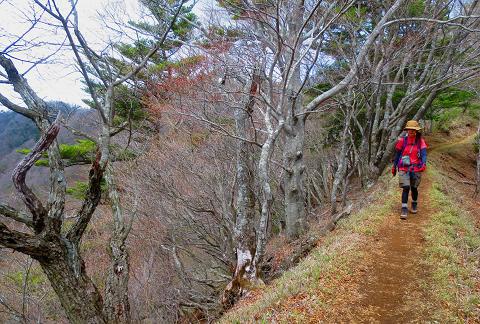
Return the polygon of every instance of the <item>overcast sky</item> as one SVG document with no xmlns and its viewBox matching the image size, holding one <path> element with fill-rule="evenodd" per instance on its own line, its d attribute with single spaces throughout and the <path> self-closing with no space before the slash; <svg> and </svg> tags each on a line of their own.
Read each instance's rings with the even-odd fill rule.
<svg viewBox="0 0 480 324">
<path fill-rule="evenodd" d="M 55 63 L 40 65 L 29 72 L 26 76 L 29 83 L 38 94 L 43 98 L 47 100 L 59 100 L 74 104 L 82 104 L 81 99 L 86 97 L 82 90 L 82 86 L 79 73 L 75 73 L 75 67 L 69 64 L 70 58 L 67 52 L 60 52 L 51 58 Z M 8 2 L 0 0 L 0 27 L 2 31 L 2 35 L 9 34 L 13 37 L 16 35 L 22 34 L 27 30 L 29 26 L 24 17 L 31 13 L 30 9 L 26 1 L 17 0 Z M 80 19 L 80 23 L 89 37 L 94 35 L 91 31 L 96 29 L 101 31 L 100 25 L 97 12 L 105 7 L 107 0 L 100 0 L 90 1 L 80 0 L 78 3 L 78 8 Z M 19 53 L 14 53 L 14 55 L 23 59 L 34 59 L 45 55 L 47 51 L 52 51 L 52 47 L 45 50 L 38 48 L 34 48 L 27 52 Z M 0 88 L 3 94 L 5 91 L 10 97 L 14 95 L 10 89 L 11 87 L 5 85 Z M 29 68 L 30 64 L 15 63 L 22 73 Z M 9 38 L 0 39 L 0 45 L 3 50 L 11 41 Z M 63 40 L 63 35 L 59 37 L 56 41 Z M 35 37 L 42 37 L 42 35 L 35 35 Z"/>
<path fill-rule="evenodd" d="M 72 64 L 73 60 L 69 51 L 62 51 L 52 57 L 53 63 L 39 66 L 29 71 L 26 77 L 33 89 L 43 98 L 47 100 L 58 100 L 73 104 L 83 105 L 81 100 L 88 97 L 82 90 L 81 77 Z M 139 17 L 139 11 L 138 0 L 78 0 L 78 6 L 80 28 L 88 40 L 101 47 L 107 39 L 115 36 L 101 25 L 99 13 L 104 11 L 104 9 L 113 7 L 135 19 Z M 25 0 L 0 0 L 0 50 L 4 50 L 11 41 L 11 36 L 23 34 L 29 26 L 25 18 L 32 15 L 29 6 L 33 1 Z M 34 48 L 15 55 L 23 59 L 32 60 L 44 56 L 47 52 L 39 48 Z M 51 41 L 51 37 L 56 38 L 57 42 L 63 40 L 64 34 L 60 32 L 55 36 L 50 33 L 40 32 L 30 33 L 32 37 L 46 41 Z M 10 86 L 0 84 L 0 91 L 9 98 L 18 96 L 12 91 Z M 22 73 L 32 65 L 17 63 Z M 202 16 L 202 4 L 195 7 L 196 14 Z M 0 104 L 0 110 L 6 110 Z M 68 4 L 68 0 L 59 0 L 64 2 Z M 51 47 L 47 51 L 52 52 Z M 209 2 L 205 0 L 201 3 Z M 128 19 L 125 15 L 123 19 Z M 10 38 L 5 35 L 10 35 Z"/>
</svg>

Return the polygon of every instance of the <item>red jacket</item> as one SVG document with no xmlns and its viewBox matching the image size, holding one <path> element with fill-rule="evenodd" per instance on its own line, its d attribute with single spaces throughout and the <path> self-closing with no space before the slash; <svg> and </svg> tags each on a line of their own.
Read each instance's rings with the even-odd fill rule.
<svg viewBox="0 0 480 324">
<path fill-rule="evenodd" d="M 408 155 L 410 156 L 410 164 L 413 165 L 413 172 L 421 172 L 425 170 L 426 166 L 426 153 L 427 145 L 423 137 L 420 140 L 420 145 L 416 142 L 416 137 L 407 137 L 407 144 L 403 150 L 405 136 L 398 139 L 395 147 L 396 151 L 395 165 L 402 171 L 408 171 L 408 167 L 402 165 L 402 161 L 401 157 Z M 418 150 L 420 146 L 420 151 L 420 153 Z"/>
</svg>

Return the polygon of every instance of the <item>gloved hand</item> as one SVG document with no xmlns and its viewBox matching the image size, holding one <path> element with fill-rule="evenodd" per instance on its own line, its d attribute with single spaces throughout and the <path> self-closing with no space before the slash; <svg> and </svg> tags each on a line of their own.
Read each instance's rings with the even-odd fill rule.
<svg viewBox="0 0 480 324">
<path fill-rule="evenodd" d="M 391 172 L 393 176 L 396 176 L 397 170 L 396 166 L 394 165 L 392 168 Z"/>
<path fill-rule="evenodd" d="M 416 172 L 422 172 L 426 170 L 426 164 L 421 163 L 421 164 L 418 165 Z"/>
</svg>

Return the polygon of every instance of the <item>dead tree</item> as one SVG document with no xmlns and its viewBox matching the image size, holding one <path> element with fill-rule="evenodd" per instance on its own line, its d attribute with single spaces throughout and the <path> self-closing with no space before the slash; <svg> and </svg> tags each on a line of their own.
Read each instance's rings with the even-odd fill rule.
<svg viewBox="0 0 480 324">
<path fill-rule="evenodd" d="M 19 232 L 0 222 L 0 245 L 27 254 L 39 262 L 61 302 L 70 321 L 77 323 L 91 322 L 96 323 L 105 323 L 105 318 L 102 309 L 102 297 L 86 273 L 84 263 L 79 250 L 82 236 L 100 200 L 100 183 L 108 160 L 98 151 L 89 173 L 89 189 L 81 208 L 77 213 L 77 221 L 67 233 L 62 232 L 64 217 L 65 193 L 66 184 L 63 164 L 55 138 L 59 130 L 59 118 L 53 124 L 49 120 L 49 106 L 34 92 L 25 79 L 17 70 L 12 61 L 1 54 L 0 62 L 16 92 L 22 97 L 26 107 L 16 105 L 3 96 L 0 96 L 1 103 L 8 108 L 35 121 L 41 132 L 42 136 L 30 153 L 16 167 L 13 174 L 13 181 L 31 215 L 27 215 L 4 204 L 0 205 L 1 215 L 26 225 L 31 229 L 29 233 Z M 27 173 L 36 161 L 47 150 L 51 173 L 50 182 L 50 192 L 46 206 L 25 183 Z"/>
</svg>

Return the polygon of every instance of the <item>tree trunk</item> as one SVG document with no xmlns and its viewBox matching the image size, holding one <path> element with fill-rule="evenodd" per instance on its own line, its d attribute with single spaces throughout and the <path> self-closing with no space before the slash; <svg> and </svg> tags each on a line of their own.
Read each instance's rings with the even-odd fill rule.
<svg viewBox="0 0 480 324">
<path fill-rule="evenodd" d="M 286 170 L 284 178 L 284 185 L 285 195 L 284 200 L 285 208 L 286 232 L 289 239 L 294 239 L 299 237 L 304 231 L 306 227 L 305 210 L 305 192 L 304 181 L 305 167 L 304 156 L 305 126 L 305 119 L 302 117 L 293 117 L 291 125 L 291 132 L 286 133 L 284 153 L 283 152 L 284 164 Z"/>
<path fill-rule="evenodd" d="M 66 241 L 61 238 L 56 238 L 52 241 L 48 243 L 49 253 L 48 257 L 35 257 L 39 262 L 57 295 L 70 322 L 82 324 L 87 323 L 107 323 L 102 312 L 102 298 L 97 288 L 86 274 L 84 263 L 78 253 L 77 247 L 71 246 Z"/>
<path fill-rule="evenodd" d="M 266 245 L 268 236 L 267 233 L 270 214 L 270 209 L 273 198 L 269 181 L 269 174 L 270 158 L 273 151 L 274 144 L 279 133 L 283 127 L 283 123 L 281 120 L 275 129 L 272 128 L 270 115 L 268 111 L 265 118 L 268 131 L 268 135 L 262 147 L 258 164 L 258 173 L 259 185 L 261 189 L 261 194 L 260 198 L 261 204 L 261 213 L 259 222 L 256 233 L 256 250 L 253 265 L 257 270 L 257 278 L 258 276 L 258 267 L 261 263 L 265 254 Z"/>
<path fill-rule="evenodd" d="M 107 164 L 104 176 L 106 183 L 112 211 L 113 221 L 113 230 L 109 245 L 109 252 L 111 260 L 105 287 L 105 295 L 104 312 L 108 321 L 114 323 L 131 323 L 130 308 L 128 294 L 129 270 L 129 257 L 126 242 L 130 229 L 130 224 L 125 217 L 124 212 L 121 207 L 120 197 L 118 192 L 112 164 Z M 102 153 L 106 158 L 110 157 L 110 128 L 108 124 L 104 124 L 102 132 L 102 139 L 100 142 Z M 111 104 L 113 96 L 113 88 L 109 87 L 106 94 L 105 99 L 104 111 L 108 121 L 113 121 L 113 108 Z"/>
<path fill-rule="evenodd" d="M 106 283 L 104 310 L 108 322 L 117 323 L 131 323 L 130 312 L 130 308 L 128 296 L 129 263 L 129 259 L 125 241 L 117 235 L 113 235 L 110 241 L 109 252 L 110 252 L 111 262 Z"/>
<path fill-rule="evenodd" d="M 405 116 L 400 124 L 399 122 L 396 127 L 391 133 L 382 157 L 379 164 L 374 169 L 370 168 L 370 178 L 376 180 L 381 174 L 387 165 L 390 161 L 395 149 L 395 145 L 397 141 L 398 137 L 402 131 L 402 126 L 406 118 Z"/>
<path fill-rule="evenodd" d="M 301 32 L 305 11 L 305 7 L 301 1 L 292 3 L 291 18 L 287 24 L 287 41 L 291 48 L 285 51 L 285 62 L 289 62 L 286 66 L 284 77 L 285 91 L 283 95 L 286 116 L 285 121 L 286 125 L 285 130 L 285 145 L 283 153 L 283 163 L 286 172 L 283 179 L 284 191 L 284 202 L 286 231 L 288 239 L 294 239 L 299 237 L 304 232 L 306 225 L 306 199 L 304 179 L 305 168 L 304 155 L 305 133 L 306 111 L 303 106 L 303 96 L 302 92 L 303 84 L 300 64 L 302 51 L 298 39 Z"/>
<path fill-rule="evenodd" d="M 252 149 L 251 144 L 244 140 L 236 140 L 236 180 L 237 184 L 236 205 L 236 221 L 234 231 L 234 236 L 236 260 L 236 266 L 232 279 L 225 289 L 222 298 L 222 303 L 225 307 L 229 307 L 234 304 L 237 298 L 242 295 L 257 278 L 258 273 L 255 265 L 253 261 L 256 249 L 255 242 L 255 229 L 254 225 L 255 217 L 255 199 L 253 190 L 254 186 L 254 181 L 251 164 Z M 249 115 L 252 111 L 254 102 L 254 96 L 257 90 L 258 84 L 255 74 L 250 87 L 250 94 L 246 102 L 242 107 L 238 107 L 235 112 L 235 117 L 236 135 L 241 138 L 246 139 L 248 138 L 247 126 Z"/>
<path fill-rule="evenodd" d="M 259 224 L 257 231 L 256 253 L 254 260 L 254 266 L 257 267 L 262 262 L 265 250 L 267 239 L 267 232 L 270 213 L 270 209 L 273 197 L 271 192 L 271 188 L 269 182 L 269 160 L 273 147 L 273 140 L 267 141 L 263 145 L 259 163 L 259 167 L 258 172 L 262 194 L 261 197 L 261 212 Z"/>
<path fill-rule="evenodd" d="M 347 111 L 347 116 L 345 116 L 345 122 L 340 145 L 341 145 L 340 152 L 338 158 L 338 167 L 335 173 L 331 194 L 332 214 L 333 216 L 337 211 L 337 195 L 338 189 L 342 181 L 346 181 L 347 161 L 348 154 L 347 147 L 348 134 L 352 115 L 352 110 Z"/>
<path fill-rule="evenodd" d="M 106 169 L 105 176 L 112 206 L 112 210 L 114 221 L 114 227 L 109 244 L 109 252 L 111 261 L 106 282 L 105 295 L 104 312 L 107 318 L 108 322 L 117 323 L 131 323 L 129 299 L 128 294 L 129 268 L 129 256 L 126 244 L 126 240 L 130 227 L 124 218 L 124 213 L 121 207 L 112 169 L 110 164 Z"/>
<path fill-rule="evenodd" d="M 96 287 L 86 274 L 84 263 L 79 253 L 79 243 L 83 232 L 98 202 L 100 180 L 102 176 L 102 171 L 96 159 L 90 171 L 88 192 L 83 205 L 78 214 L 78 219 L 66 236 L 62 236 L 61 230 L 63 217 L 64 195 L 64 181 L 62 165 L 61 161 L 52 161 L 51 169 L 59 176 L 57 181 L 62 183 L 51 189 L 47 212 L 39 199 L 26 183 L 26 176 L 31 167 L 54 142 L 60 128 L 58 118 L 46 129 L 42 129 L 42 135 L 30 153 L 18 164 L 13 173 L 12 178 L 15 186 L 20 193 L 32 216 L 22 216 L 12 208 L 3 208 L 1 214 L 24 223 L 32 229 L 33 234 L 11 230 L 0 222 L 0 244 L 4 246 L 29 255 L 39 262 L 58 297 L 70 322 L 75 323 L 106 323 L 102 310 L 102 298 Z M 59 158 L 59 154 L 51 154 L 50 159 Z"/>
</svg>

